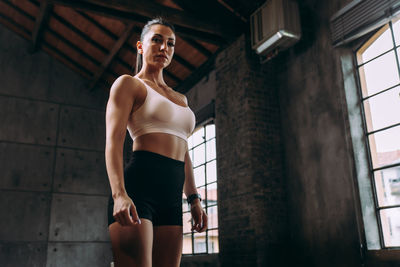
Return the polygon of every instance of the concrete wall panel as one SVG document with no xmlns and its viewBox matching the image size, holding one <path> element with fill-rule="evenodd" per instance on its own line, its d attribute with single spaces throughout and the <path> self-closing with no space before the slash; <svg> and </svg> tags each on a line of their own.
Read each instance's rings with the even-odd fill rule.
<svg viewBox="0 0 400 267">
<path fill-rule="evenodd" d="M 47 263 L 46 267 L 81 267 L 85 266 L 102 267 L 110 267 L 110 263 L 112 259 L 111 245 L 107 243 L 50 243 L 48 247 L 47 258 Z"/>
<path fill-rule="evenodd" d="M 57 123 L 58 109 L 58 105 L 54 104 L 11 97 L 0 96 L 0 112 L 1 116 L 0 131 L 0 140 L 21 142 L 26 143 L 48 145 L 54 145 L 56 138 Z"/>
<path fill-rule="evenodd" d="M 94 91 L 90 92 L 88 87 L 88 83 L 80 76 L 67 67 L 59 63 L 57 60 L 50 57 L 44 52 L 40 50 L 32 54 L 28 52 L 31 44 L 19 36 L 5 28 L 1 26 L 0 35 L 0 68 L 0 85 L 0 94 L 11 95 L 55 102 L 94 108 L 104 107 L 108 96 L 108 92 L 100 88 Z"/>
<path fill-rule="evenodd" d="M 2 94 L 26 97 L 32 97 L 36 99 L 44 99 L 46 95 L 47 86 L 49 82 L 48 74 L 50 69 L 50 64 L 51 59 L 48 55 L 41 51 L 31 54 L 28 50 L 31 44 L 16 34 L 1 25 L 0 36 L 0 59 L 0 93 Z"/>
<path fill-rule="evenodd" d="M 49 239 L 52 241 L 109 241 L 107 219 L 107 205 L 108 197 L 74 195 L 58 194 L 54 194 L 53 197 L 51 212 L 50 235 Z"/>
<path fill-rule="evenodd" d="M 38 243 L 0 243 L 0 267 L 23 267 L 27 266 L 32 267 L 42 267 L 46 265 L 47 243 Z"/>
<path fill-rule="evenodd" d="M 100 111 L 71 107 L 63 107 L 61 111 L 60 120 L 60 124 L 58 145 L 74 148 L 91 149 L 100 151 L 104 151 L 105 141 L 105 113 Z"/>
<path fill-rule="evenodd" d="M 48 93 L 48 97 L 54 101 L 62 103 L 67 103 L 73 105 L 77 105 L 90 108 L 101 109 L 102 111 L 105 106 L 108 97 L 108 91 L 104 90 L 104 88 L 97 88 L 91 91 L 89 89 L 89 81 L 83 81 L 82 77 L 77 75 L 67 67 L 63 65 L 53 64 L 58 66 L 50 68 L 50 72 Z"/>
<path fill-rule="evenodd" d="M 92 152 L 67 149 L 57 149 L 57 155 L 56 168 L 55 172 L 54 189 L 55 192 L 67 192 L 89 194 L 101 194 L 108 195 L 110 192 L 109 184 L 105 166 L 104 152 Z"/>
<path fill-rule="evenodd" d="M 3 217 L 0 221 L 0 240 L 5 241 L 43 241 L 47 240 L 50 199 L 50 194 L 33 192 L 19 192 L 3 191 L 0 195 L 0 213 Z"/>
<path fill-rule="evenodd" d="M 217 84 L 216 77 L 216 71 L 211 71 L 208 75 L 201 80 L 192 88 L 186 94 L 188 101 L 189 105 L 193 111 L 198 111 L 203 107 L 208 104 L 213 100 L 215 100 L 216 94 L 216 88 Z"/>
<path fill-rule="evenodd" d="M 43 146 L 37 146 L 9 143 L 0 143 L 0 168 L 2 171 L 0 177 L 0 188 L 7 189 L 33 190 L 36 191 L 49 191 L 51 188 L 51 181 L 54 157 L 54 148 Z"/>
</svg>

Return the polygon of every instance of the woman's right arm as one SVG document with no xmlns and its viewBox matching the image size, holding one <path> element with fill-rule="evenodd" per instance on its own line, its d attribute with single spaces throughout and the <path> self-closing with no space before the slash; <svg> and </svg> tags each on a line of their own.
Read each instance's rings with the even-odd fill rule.
<svg viewBox="0 0 400 267">
<path fill-rule="evenodd" d="M 132 225 L 140 221 L 137 215 L 136 209 L 132 201 L 127 194 L 124 184 L 123 163 L 123 148 L 128 120 L 134 103 L 134 92 L 133 88 L 137 85 L 132 77 L 128 75 L 122 75 L 116 79 L 112 86 L 111 86 L 109 98 L 106 109 L 106 141 L 105 154 L 106 166 L 111 188 L 112 196 L 114 200 L 114 210 L 113 214 L 115 219 L 122 225 Z"/>
</svg>

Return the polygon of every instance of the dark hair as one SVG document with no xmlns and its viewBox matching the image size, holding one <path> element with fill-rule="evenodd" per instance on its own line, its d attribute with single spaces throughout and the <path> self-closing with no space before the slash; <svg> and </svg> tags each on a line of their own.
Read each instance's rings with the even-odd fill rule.
<svg viewBox="0 0 400 267">
<path fill-rule="evenodd" d="M 140 37 L 140 41 L 143 42 L 144 37 L 149 31 L 151 27 L 151 26 L 159 24 L 159 25 L 163 25 L 169 27 L 173 32 L 175 35 L 175 30 L 174 26 L 162 18 L 161 17 L 157 17 L 147 22 L 143 28 Z M 143 61 L 143 55 L 138 53 L 137 53 L 136 62 L 135 75 L 139 72 L 142 67 Z"/>
</svg>

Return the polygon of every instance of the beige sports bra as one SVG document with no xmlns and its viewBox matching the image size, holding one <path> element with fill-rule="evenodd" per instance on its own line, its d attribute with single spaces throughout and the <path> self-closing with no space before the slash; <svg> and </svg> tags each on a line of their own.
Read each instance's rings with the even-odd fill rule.
<svg viewBox="0 0 400 267">
<path fill-rule="evenodd" d="M 134 141 L 139 136 L 149 133 L 157 133 L 155 132 L 171 134 L 179 137 L 187 141 L 188 136 L 193 132 L 195 125 L 195 115 L 189 107 L 184 107 L 177 104 L 159 93 L 154 89 L 147 85 L 144 81 L 137 77 L 134 77 L 143 83 L 146 87 L 147 93 L 144 103 L 135 111 L 132 114 L 127 127 L 130 135 Z"/>
</svg>

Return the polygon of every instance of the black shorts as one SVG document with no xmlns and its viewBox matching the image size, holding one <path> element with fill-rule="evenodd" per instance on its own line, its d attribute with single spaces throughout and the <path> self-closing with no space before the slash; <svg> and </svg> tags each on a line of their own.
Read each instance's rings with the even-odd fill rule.
<svg viewBox="0 0 400 267">
<path fill-rule="evenodd" d="M 184 166 L 184 162 L 167 157 L 150 151 L 137 150 L 132 152 L 131 159 L 124 169 L 124 179 L 126 191 L 134 203 L 139 217 L 151 220 L 154 226 L 161 225 L 178 225 L 182 226 L 182 196 L 183 186 L 185 179 Z M 113 216 L 113 199 L 110 195 L 108 206 L 108 225 L 112 224 L 115 220 Z"/>
</svg>

